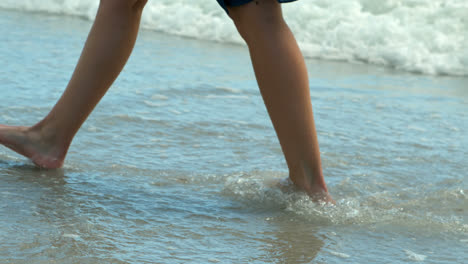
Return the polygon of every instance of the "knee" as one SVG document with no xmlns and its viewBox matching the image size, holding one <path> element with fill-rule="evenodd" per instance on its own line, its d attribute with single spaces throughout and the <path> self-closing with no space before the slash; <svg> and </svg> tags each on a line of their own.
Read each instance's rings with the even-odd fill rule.
<svg viewBox="0 0 468 264">
<path fill-rule="evenodd" d="M 141 12 L 146 4 L 148 0 L 100 0 L 100 8 L 102 8 L 116 12 L 126 12 L 130 11 L 135 12 Z"/>
<path fill-rule="evenodd" d="M 279 29 L 281 26 L 286 25 L 282 15 L 281 7 L 276 0 L 275 1 L 267 0 L 257 0 L 245 5 L 234 7 L 229 7 L 229 14 L 242 38 L 247 42 L 247 44 L 260 36 Z"/>
</svg>

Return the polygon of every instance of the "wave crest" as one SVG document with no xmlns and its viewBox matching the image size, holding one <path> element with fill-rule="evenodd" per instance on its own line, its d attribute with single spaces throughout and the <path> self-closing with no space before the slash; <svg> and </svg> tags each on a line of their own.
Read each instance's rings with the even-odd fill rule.
<svg viewBox="0 0 468 264">
<path fill-rule="evenodd" d="M 380 1 L 366 0 L 313 0 L 283 5 L 286 18 L 296 36 L 305 55 L 311 58 L 369 63 L 417 73 L 440 75 L 468 75 L 468 20 L 465 16 L 468 12 L 468 2 L 463 0 L 384 0 Z M 160 0 L 149 1 L 143 15 L 142 24 L 144 28 L 170 34 L 226 43 L 243 43 L 232 24 L 215 0 Z M 1 0 L 0 8 L 80 16 L 90 20 L 94 19 L 99 1 L 89 0 Z"/>
</svg>

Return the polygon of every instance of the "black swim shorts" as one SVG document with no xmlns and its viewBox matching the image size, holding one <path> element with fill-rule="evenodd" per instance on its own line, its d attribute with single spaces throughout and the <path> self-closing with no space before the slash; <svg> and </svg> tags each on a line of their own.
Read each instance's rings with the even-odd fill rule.
<svg viewBox="0 0 468 264">
<path fill-rule="evenodd" d="M 253 1 L 255 0 L 217 0 L 218 2 L 223 8 L 228 13 L 227 6 L 239 6 Z M 295 0 L 276 0 L 280 3 L 283 3 L 297 1 Z"/>
</svg>

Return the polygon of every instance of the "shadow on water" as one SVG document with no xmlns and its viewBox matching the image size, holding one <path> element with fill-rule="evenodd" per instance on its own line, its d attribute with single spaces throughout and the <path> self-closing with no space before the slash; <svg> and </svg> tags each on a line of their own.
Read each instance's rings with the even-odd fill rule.
<svg viewBox="0 0 468 264">
<path fill-rule="evenodd" d="M 277 228 L 276 232 L 272 234 L 274 238 L 270 243 L 270 247 L 266 249 L 272 263 L 289 263 L 293 264 L 298 263 L 309 263 L 313 262 L 324 245 L 324 242 L 317 235 L 317 226 L 309 222 L 303 222 L 297 218 L 285 219 L 282 217 L 278 218 L 274 218 L 269 222 Z"/>
</svg>

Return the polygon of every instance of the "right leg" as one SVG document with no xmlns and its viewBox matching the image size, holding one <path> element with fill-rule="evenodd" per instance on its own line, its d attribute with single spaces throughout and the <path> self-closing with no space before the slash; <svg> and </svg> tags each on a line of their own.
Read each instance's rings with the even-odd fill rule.
<svg viewBox="0 0 468 264">
<path fill-rule="evenodd" d="M 142 10 L 148 0 L 101 0 L 97 15 L 77 65 L 70 81 L 64 93 L 52 110 L 43 120 L 31 127 L 14 127 L 0 125 L 0 143 L 22 155 L 31 159 L 36 165 L 46 168 L 56 168 L 61 167 L 73 138 L 81 126 L 122 70 L 134 46 L 139 26 Z"/>
<path fill-rule="evenodd" d="M 275 0 L 256 0 L 240 6 L 228 7 L 231 16 L 240 34 L 247 43 L 258 84 L 267 109 L 280 142 L 289 170 L 290 179 L 301 189 L 310 195 L 313 199 L 333 203 L 333 199 L 329 195 L 322 171 L 319 147 L 310 97 L 308 75 L 303 56 L 292 33 L 283 18 L 280 4 Z"/>
</svg>

